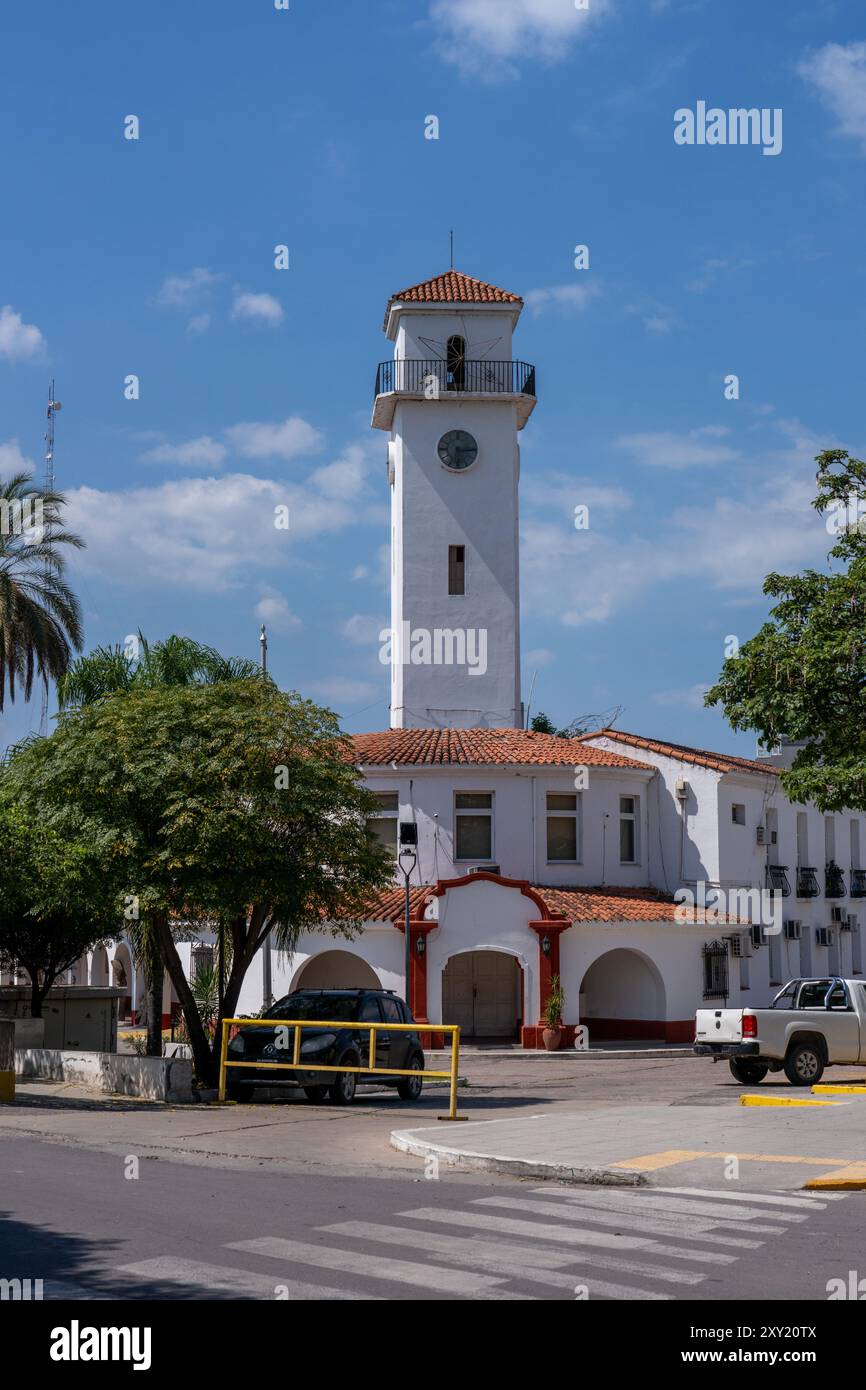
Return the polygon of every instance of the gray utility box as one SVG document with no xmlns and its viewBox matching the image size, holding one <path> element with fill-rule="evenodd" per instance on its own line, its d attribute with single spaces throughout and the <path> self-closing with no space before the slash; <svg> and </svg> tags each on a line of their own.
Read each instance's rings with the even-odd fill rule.
<svg viewBox="0 0 866 1390">
<path fill-rule="evenodd" d="M 59 986 L 51 990 L 43 1003 L 44 1039 L 41 1045 L 47 1049 L 75 1049 L 103 1052 L 116 1052 L 119 1001 L 126 995 L 126 989 L 113 987 Z M 0 1018 L 30 1018 L 30 986 L 0 986 Z"/>
</svg>

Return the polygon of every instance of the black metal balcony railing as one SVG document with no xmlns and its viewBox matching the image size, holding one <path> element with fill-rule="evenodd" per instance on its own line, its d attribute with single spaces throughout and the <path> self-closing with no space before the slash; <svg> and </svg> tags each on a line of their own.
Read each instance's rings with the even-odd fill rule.
<svg viewBox="0 0 866 1390">
<path fill-rule="evenodd" d="M 518 394 L 536 397 L 535 366 L 524 362 L 516 361 L 465 360 L 450 368 L 445 361 L 437 359 L 398 359 L 380 363 L 376 373 L 375 395 L 396 392 L 426 395 L 435 400 L 441 394 L 455 392 L 489 394 Z"/>
<path fill-rule="evenodd" d="M 831 861 L 826 864 L 825 877 L 825 897 L 829 899 L 834 898 L 840 898 L 845 896 L 845 884 L 843 871 L 835 862 Z"/>
<path fill-rule="evenodd" d="M 773 865 L 769 865 L 767 871 L 768 884 L 771 890 L 778 892 L 784 897 L 790 896 L 791 892 L 790 883 L 787 876 L 787 866 Z"/>
<path fill-rule="evenodd" d="M 866 869 L 851 869 L 851 879 L 850 896 L 853 898 L 859 898 L 866 897 Z"/>
<path fill-rule="evenodd" d="M 797 867 L 797 898 L 813 898 L 819 896 L 820 890 L 816 870 L 810 867 Z"/>
</svg>

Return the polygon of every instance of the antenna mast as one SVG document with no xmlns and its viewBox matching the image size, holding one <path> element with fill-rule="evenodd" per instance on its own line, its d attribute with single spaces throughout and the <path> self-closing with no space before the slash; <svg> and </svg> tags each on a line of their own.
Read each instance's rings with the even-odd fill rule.
<svg viewBox="0 0 866 1390">
<path fill-rule="evenodd" d="M 46 415 L 47 421 L 44 437 L 46 446 L 45 455 L 45 492 L 49 494 L 54 493 L 55 483 L 54 446 L 55 436 L 55 414 L 62 406 L 55 398 L 53 377 L 49 385 Z M 49 690 L 48 681 L 46 676 L 43 686 L 40 726 L 40 735 L 44 737 L 47 733 L 48 724 Z M 50 544 L 52 507 L 50 501 L 45 510 L 45 519 L 42 539 L 44 543 Z M 52 568 L 51 556 L 46 553 L 44 570 L 46 579 L 50 576 Z"/>
</svg>

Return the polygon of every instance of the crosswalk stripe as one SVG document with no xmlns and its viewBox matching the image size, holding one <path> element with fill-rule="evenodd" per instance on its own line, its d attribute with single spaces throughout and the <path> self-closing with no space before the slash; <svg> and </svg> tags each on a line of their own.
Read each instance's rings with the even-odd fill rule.
<svg viewBox="0 0 866 1390">
<path fill-rule="evenodd" d="M 664 1193 L 677 1194 L 688 1197 L 711 1197 L 715 1201 L 742 1202 L 797 1208 L 821 1209 L 830 1197 L 844 1196 L 847 1194 L 838 1194 L 822 1193 L 820 1198 L 799 1197 L 750 1192 L 719 1191 L 714 1189 L 707 1189 L 687 1187 L 666 1187 L 658 1189 Z"/>
<path fill-rule="evenodd" d="M 624 1226 L 632 1230 L 742 1249 L 759 1249 L 763 1243 L 743 1237 L 717 1234 L 710 1230 L 712 1223 L 687 1217 L 642 1215 L 629 1213 L 626 1219 L 621 1212 L 593 1208 L 582 1205 L 573 1207 L 555 1203 L 497 1196 L 491 1196 L 474 1201 L 473 1205 L 497 1207 L 565 1220 L 607 1226 Z M 783 1228 L 751 1225 L 749 1229 L 760 1233 L 781 1234 Z"/>
<path fill-rule="evenodd" d="M 805 1221 L 809 1218 L 804 1212 L 769 1212 L 764 1208 L 753 1206 L 726 1207 L 723 1203 L 704 1201 L 679 1196 L 669 1197 L 661 1193 L 637 1193 L 633 1196 L 605 1189 L 597 1188 L 590 1191 L 572 1188 L 566 1190 L 541 1187 L 530 1190 L 534 1196 L 555 1197 L 574 1206 L 610 1207 L 617 1210 L 630 1211 L 642 1209 L 715 1218 L 730 1223 L 747 1221 L 752 1218 L 773 1219 L 793 1224 Z"/>
<path fill-rule="evenodd" d="M 157 1283 L 170 1283 L 205 1289 L 212 1293 L 228 1293 L 237 1298 L 246 1294 L 262 1300 L 277 1298 L 277 1287 L 286 1288 L 290 1300 L 309 1301 L 337 1299 L 347 1301 L 369 1300 L 383 1301 L 365 1292 L 353 1292 L 310 1284 L 281 1277 L 276 1278 L 226 1266 L 219 1266 L 178 1257 L 162 1256 L 119 1267 L 116 1272 Z"/>
<path fill-rule="evenodd" d="M 524 1244 L 482 1240 L 476 1237 L 463 1238 L 410 1228 L 355 1221 L 348 1221 L 320 1228 L 324 1233 L 370 1240 L 429 1251 L 441 1258 L 475 1264 L 492 1272 L 506 1273 L 517 1266 L 517 1273 L 512 1276 L 557 1287 L 571 1287 L 578 1276 L 574 1273 L 563 1273 L 564 1267 L 587 1263 L 583 1256 L 573 1252 L 560 1252 L 549 1249 L 536 1250 Z M 595 1267 L 646 1277 L 652 1280 L 689 1286 L 703 1281 L 707 1276 L 691 1271 L 661 1269 L 657 1266 L 619 1258 L 593 1254 L 590 1263 Z"/>
<path fill-rule="evenodd" d="M 562 1226 L 466 1211 L 449 1210 L 440 1208 L 420 1208 L 395 1214 L 402 1219 L 416 1219 L 527 1237 L 532 1241 L 547 1241 L 560 1244 L 589 1247 L 581 1257 L 590 1260 L 592 1249 L 631 1250 L 701 1263 L 718 1264 L 730 1264 L 736 1262 L 737 1256 L 714 1251 L 704 1251 L 667 1245 L 646 1236 L 619 1235 L 593 1230 L 575 1230 Z"/>
<path fill-rule="evenodd" d="M 446 1293 L 469 1295 L 481 1294 L 489 1298 L 515 1298 L 519 1296 L 502 1292 L 497 1287 L 504 1282 L 501 1278 L 472 1272 L 448 1269 L 440 1266 L 371 1255 L 351 1250 L 341 1250 L 278 1237 L 263 1237 L 229 1244 L 229 1249 L 326 1269 L 350 1272 L 363 1278 L 386 1280 L 404 1285 L 409 1284 Z"/>
</svg>

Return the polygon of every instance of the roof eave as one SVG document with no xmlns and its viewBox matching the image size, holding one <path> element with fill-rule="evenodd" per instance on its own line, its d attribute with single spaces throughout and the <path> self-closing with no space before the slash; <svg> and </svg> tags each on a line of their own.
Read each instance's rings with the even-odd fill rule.
<svg viewBox="0 0 866 1390">
<path fill-rule="evenodd" d="M 396 340 L 400 315 L 404 312 L 420 312 L 460 314 L 487 313 L 504 313 L 511 317 L 512 327 L 516 325 L 523 307 L 522 301 L 511 302 L 431 301 L 392 300 L 388 306 L 383 327 L 386 336 L 392 341 Z"/>
</svg>

